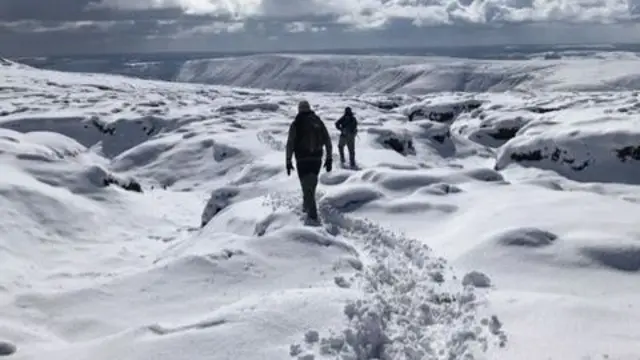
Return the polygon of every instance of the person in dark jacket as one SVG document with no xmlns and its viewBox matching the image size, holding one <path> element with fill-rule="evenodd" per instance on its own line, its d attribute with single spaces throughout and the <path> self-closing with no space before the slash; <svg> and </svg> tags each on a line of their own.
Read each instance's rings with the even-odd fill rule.
<svg viewBox="0 0 640 360">
<path fill-rule="evenodd" d="M 343 115 L 336 121 L 335 126 L 340 132 L 338 147 L 341 163 L 343 166 L 345 161 L 344 152 L 345 144 L 349 152 L 350 168 L 356 168 L 355 155 L 355 139 L 357 135 L 357 118 L 354 116 L 350 107 L 346 107 Z"/>
<path fill-rule="evenodd" d="M 310 220 L 318 221 L 317 207 L 315 197 L 319 173 L 322 166 L 323 147 L 326 155 L 324 166 L 327 172 L 330 172 L 332 168 L 332 144 L 330 136 L 326 127 L 321 119 L 312 111 L 308 102 L 303 100 L 298 104 L 298 113 L 290 126 L 286 146 L 286 166 L 288 176 L 294 168 L 292 162 L 292 156 L 295 155 L 297 171 L 303 195 L 303 210 L 307 215 Z"/>
</svg>

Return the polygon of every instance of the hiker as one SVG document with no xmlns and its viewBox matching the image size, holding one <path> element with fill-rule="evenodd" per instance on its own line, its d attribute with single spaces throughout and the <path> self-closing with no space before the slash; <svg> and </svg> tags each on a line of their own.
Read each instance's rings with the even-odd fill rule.
<svg viewBox="0 0 640 360">
<path fill-rule="evenodd" d="M 338 146 L 341 164 L 344 165 L 345 160 L 344 153 L 344 147 L 347 146 L 349 152 L 350 168 L 356 168 L 355 157 L 355 140 L 357 133 L 357 120 L 353 114 L 350 107 L 346 107 L 342 116 L 335 123 L 336 128 L 340 131 Z"/>
<path fill-rule="evenodd" d="M 294 168 L 292 164 L 292 155 L 295 154 L 297 171 L 303 195 L 303 210 L 311 220 L 317 221 L 318 217 L 315 196 L 319 173 L 322 166 L 323 146 L 326 154 L 324 166 L 327 172 L 330 172 L 332 168 L 332 143 L 327 129 L 322 120 L 311 109 L 310 104 L 304 100 L 298 104 L 298 113 L 290 126 L 286 146 L 286 166 L 288 176 Z"/>
</svg>

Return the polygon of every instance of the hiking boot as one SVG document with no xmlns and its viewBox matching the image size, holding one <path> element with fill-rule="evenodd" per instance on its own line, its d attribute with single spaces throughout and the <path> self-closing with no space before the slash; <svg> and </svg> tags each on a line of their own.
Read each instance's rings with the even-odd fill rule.
<svg viewBox="0 0 640 360">
<path fill-rule="evenodd" d="M 321 224 L 320 218 L 316 216 L 316 217 L 307 216 L 307 217 L 305 220 L 305 225 L 314 226 L 320 226 Z"/>
</svg>

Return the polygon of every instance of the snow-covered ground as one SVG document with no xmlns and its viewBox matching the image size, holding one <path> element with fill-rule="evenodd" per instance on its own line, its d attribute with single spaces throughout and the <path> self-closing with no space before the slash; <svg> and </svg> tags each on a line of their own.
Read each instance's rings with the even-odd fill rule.
<svg viewBox="0 0 640 360">
<path fill-rule="evenodd" d="M 640 212 L 640 133 L 637 92 L 439 93 L 420 97 L 407 95 L 298 93 L 146 81 L 115 76 L 44 71 L 4 61 L 0 63 L 0 258 L 0 354 L 13 352 L 11 359 L 81 360 L 214 359 L 637 359 L 640 315 L 640 232 L 636 215 Z M 341 169 L 334 146 L 335 170 L 321 175 L 318 195 L 323 227 L 308 227 L 301 220 L 301 196 L 296 176 L 287 177 L 284 166 L 284 141 L 298 101 L 306 97 L 337 139 L 333 123 L 349 105 L 361 120 L 356 152 L 360 170 Z"/>
</svg>

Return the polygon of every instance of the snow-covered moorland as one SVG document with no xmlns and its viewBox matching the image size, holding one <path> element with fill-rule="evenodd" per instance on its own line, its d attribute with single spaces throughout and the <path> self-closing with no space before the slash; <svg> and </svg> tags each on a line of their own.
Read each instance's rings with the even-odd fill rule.
<svg viewBox="0 0 640 360">
<path fill-rule="evenodd" d="M 4 61 L 0 63 L 0 264 L 0 354 L 11 354 L 11 359 L 208 359 L 635 359 L 637 355 L 640 252 L 637 216 L 640 209 L 638 94 L 629 92 L 496 94 L 443 93 L 421 96 L 361 94 L 293 93 L 135 80 L 116 76 L 43 71 Z M 348 170 L 338 167 L 321 175 L 318 198 L 324 227 L 307 227 L 301 222 L 300 193 L 295 175 L 287 177 L 284 168 L 284 140 L 299 99 L 307 98 L 338 140 L 332 124 L 349 105 L 361 121 L 356 153 L 361 170 Z"/>
<path fill-rule="evenodd" d="M 384 56 L 340 55 L 264 54 L 226 58 L 191 60 L 179 65 L 173 77 L 176 81 L 294 91 L 326 91 L 356 94 L 368 92 L 419 94 L 448 91 L 478 92 L 515 90 L 522 91 L 589 91 L 632 90 L 640 89 L 640 59 L 637 53 L 621 52 L 603 52 L 588 57 L 534 58 L 523 60 L 498 60 L 472 59 L 438 56 Z M 128 69 L 134 74 L 144 74 L 149 66 L 141 65 L 138 70 Z"/>
</svg>

